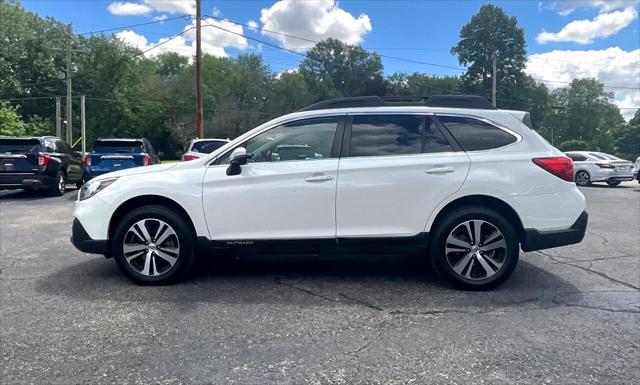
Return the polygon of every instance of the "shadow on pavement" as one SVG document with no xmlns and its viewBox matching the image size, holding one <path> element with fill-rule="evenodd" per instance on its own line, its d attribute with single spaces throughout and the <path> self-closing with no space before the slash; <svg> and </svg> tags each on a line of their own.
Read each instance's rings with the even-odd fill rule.
<svg viewBox="0 0 640 385">
<path fill-rule="evenodd" d="M 559 293 L 580 295 L 573 285 L 559 277 L 522 260 L 511 278 L 499 288 L 486 292 L 464 292 L 447 287 L 431 272 L 424 272 L 417 262 L 409 259 L 390 258 L 329 260 L 323 259 L 236 260 L 204 264 L 194 276 L 179 284 L 171 286 L 147 287 L 135 285 L 120 274 L 113 260 L 94 258 L 58 271 L 39 280 L 35 289 L 40 293 L 91 301 L 144 302 L 174 303 L 185 312 L 203 303 L 280 305 L 300 307 L 362 305 L 372 309 L 400 313 L 422 313 L 456 311 L 473 312 L 497 311 L 501 309 L 526 304 L 548 307 L 558 306 L 553 300 Z"/>
</svg>

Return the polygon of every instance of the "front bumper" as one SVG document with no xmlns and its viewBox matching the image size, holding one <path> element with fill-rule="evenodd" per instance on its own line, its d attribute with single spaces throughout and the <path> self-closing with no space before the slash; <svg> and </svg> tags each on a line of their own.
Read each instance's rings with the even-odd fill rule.
<svg viewBox="0 0 640 385">
<path fill-rule="evenodd" d="M 534 229 L 524 229 L 524 238 L 521 246 L 523 251 L 527 252 L 551 248 L 573 244 L 581 242 L 584 238 L 588 221 L 588 215 L 586 211 L 583 211 L 573 225 L 568 229 L 549 231 L 541 231 Z"/>
<path fill-rule="evenodd" d="M 71 243 L 79 250 L 86 253 L 99 254 L 107 256 L 109 255 L 107 240 L 95 240 L 90 237 L 78 219 L 74 218 L 72 226 L 72 230 Z"/>
</svg>

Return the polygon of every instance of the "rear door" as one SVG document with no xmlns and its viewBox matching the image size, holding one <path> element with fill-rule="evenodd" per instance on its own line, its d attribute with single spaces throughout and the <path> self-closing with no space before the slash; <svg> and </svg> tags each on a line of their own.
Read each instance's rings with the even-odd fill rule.
<svg viewBox="0 0 640 385">
<path fill-rule="evenodd" d="M 55 140 L 55 155 L 60 159 L 67 171 L 67 179 L 70 181 L 79 181 L 82 176 L 82 162 L 80 157 L 76 155 L 70 146 L 66 142 L 59 140 Z"/>
<path fill-rule="evenodd" d="M 420 114 L 367 114 L 351 116 L 346 130 L 342 156 L 339 164 L 336 205 L 337 233 L 338 238 L 380 237 L 404 237 L 417 235 L 423 232 L 428 218 L 437 205 L 460 188 L 464 181 L 469 168 L 469 157 L 450 141 L 431 116 Z"/>
<path fill-rule="evenodd" d="M 40 141 L 36 139 L 6 138 L 0 138 L 0 174 L 7 176 L 11 175 L 16 176 L 23 174 L 33 174 L 39 172 L 38 161 L 38 153 L 42 150 Z"/>
</svg>

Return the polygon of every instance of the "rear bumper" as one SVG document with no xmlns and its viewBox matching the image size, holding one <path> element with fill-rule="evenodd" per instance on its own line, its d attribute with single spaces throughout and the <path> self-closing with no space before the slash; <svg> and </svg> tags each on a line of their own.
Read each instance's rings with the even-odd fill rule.
<svg viewBox="0 0 640 385">
<path fill-rule="evenodd" d="M 609 178 L 608 181 L 630 181 L 634 180 L 634 179 L 633 175 L 627 175 L 623 176 L 614 176 Z"/>
<path fill-rule="evenodd" d="M 573 225 L 567 229 L 551 231 L 541 231 L 534 229 L 525 229 L 524 238 L 522 244 L 522 250 L 526 252 L 551 248 L 573 244 L 581 242 L 584 238 L 588 221 L 588 215 L 586 211 L 583 211 Z"/>
<path fill-rule="evenodd" d="M 49 176 L 43 175 L 28 174 L 16 175 L 5 174 L 0 176 L 0 189 L 44 189 L 49 188 L 50 185 L 58 183 L 55 179 Z"/>
<path fill-rule="evenodd" d="M 86 253 L 99 254 L 107 256 L 108 254 L 107 240 L 95 240 L 90 237 L 78 219 L 74 218 L 72 226 L 72 230 L 71 243 L 79 250 Z"/>
</svg>

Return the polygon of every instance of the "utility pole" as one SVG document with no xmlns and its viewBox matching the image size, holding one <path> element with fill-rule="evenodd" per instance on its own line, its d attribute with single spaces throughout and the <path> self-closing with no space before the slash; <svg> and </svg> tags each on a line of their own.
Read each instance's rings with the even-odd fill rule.
<svg viewBox="0 0 640 385">
<path fill-rule="evenodd" d="M 196 0 L 196 60 L 195 58 L 196 66 L 196 135 L 199 139 L 204 137 L 203 120 L 203 95 L 202 74 L 201 51 L 201 0 Z"/>
<path fill-rule="evenodd" d="M 496 101 L 497 73 L 497 54 L 496 49 L 494 49 L 492 55 L 492 103 L 494 107 L 497 107 Z"/>
<path fill-rule="evenodd" d="M 82 149 L 82 158 L 84 161 L 84 157 L 86 152 L 86 137 L 85 116 L 85 102 L 86 98 L 84 94 L 83 96 L 82 94 L 81 99 L 80 121 L 81 127 Z"/>
<path fill-rule="evenodd" d="M 66 60 L 66 86 L 67 90 L 66 97 L 66 118 L 67 122 L 66 131 L 66 138 L 69 145 L 72 145 L 73 136 L 72 135 L 72 56 L 72 33 L 71 24 L 69 24 L 68 29 L 67 36 L 68 40 Z"/>
<path fill-rule="evenodd" d="M 61 128 L 61 99 L 58 95 L 55 99 L 56 111 L 56 118 L 55 122 L 56 126 L 56 135 L 57 137 L 61 137 L 62 133 Z"/>
</svg>

